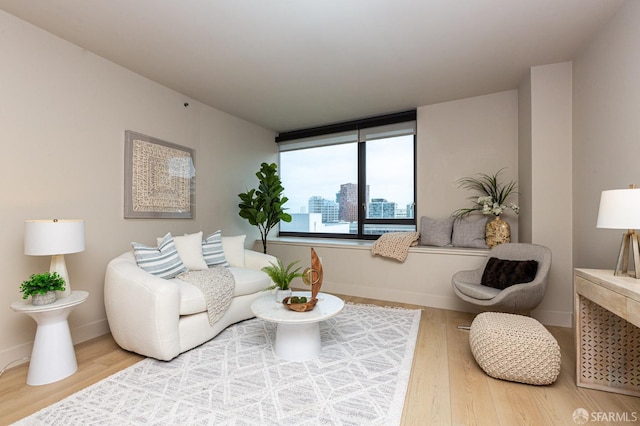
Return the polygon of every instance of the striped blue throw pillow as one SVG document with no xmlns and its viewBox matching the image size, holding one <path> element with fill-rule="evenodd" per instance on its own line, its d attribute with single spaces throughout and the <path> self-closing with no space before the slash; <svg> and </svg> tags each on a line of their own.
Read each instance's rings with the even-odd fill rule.
<svg viewBox="0 0 640 426">
<path fill-rule="evenodd" d="M 222 245 L 222 241 L 221 230 L 219 230 L 206 237 L 202 244 L 202 250 L 205 261 L 209 267 L 214 266 L 230 266 L 225 257 Z"/>
<path fill-rule="evenodd" d="M 188 270 L 186 269 L 176 249 L 172 235 L 168 232 L 163 238 L 158 247 L 151 247 L 138 243 L 133 242 L 132 244 L 136 261 L 139 267 L 152 274 L 167 279 L 172 278 Z"/>
</svg>

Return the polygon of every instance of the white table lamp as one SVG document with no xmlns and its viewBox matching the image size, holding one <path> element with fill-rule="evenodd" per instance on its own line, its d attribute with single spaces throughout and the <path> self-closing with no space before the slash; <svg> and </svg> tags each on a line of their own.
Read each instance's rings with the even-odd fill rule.
<svg viewBox="0 0 640 426">
<path fill-rule="evenodd" d="M 640 256 L 638 235 L 634 230 L 640 228 L 640 189 L 636 189 L 634 184 L 628 189 L 608 190 L 602 191 L 601 196 L 597 224 L 597 228 L 622 229 L 628 229 L 623 238 L 614 273 L 617 276 L 631 276 L 637 279 L 640 278 Z M 634 271 L 629 273 L 629 257 L 632 257 Z"/>
<path fill-rule="evenodd" d="M 56 272 L 65 280 L 65 288 L 64 292 L 56 292 L 59 298 L 68 297 L 71 293 L 71 287 L 67 270 L 64 258 L 64 254 L 70 254 L 84 251 L 85 247 L 84 230 L 84 220 L 62 220 L 55 219 L 51 220 L 25 220 L 24 251 L 25 255 L 51 255 L 50 272 Z"/>
</svg>

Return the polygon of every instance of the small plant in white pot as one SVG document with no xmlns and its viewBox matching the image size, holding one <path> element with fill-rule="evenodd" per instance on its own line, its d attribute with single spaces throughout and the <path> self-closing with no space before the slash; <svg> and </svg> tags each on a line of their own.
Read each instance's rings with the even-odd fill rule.
<svg viewBox="0 0 640 426">
<path fill-rule="evenodd" d="M 55 302 L 56 298 L 56 291 L 64 291 L 65 287 L 65 280 L 56 272 L 43 272 L 45 273 L 32 274 L 28 280 L 26 280 L 21 284 L 20 289 L 23 295 L 23 299 L 27 299 L 31 295 L 33 305 L 44 305 Z"/>
<path fill-rule="evenodd" d="M 290 288 L 290 284 L 293 279 L 304 276 L 302 272 L 300 272 L 301 267 L 294 269 L 292 269 L 299 260 L 292 262 L 285 267 L 280 259 L 277 259 L 277 263 L 270 262 L 270 266 L 263 267 L 262 269 L 271 279 L 274 283 L 274 285 L 267 288 L 267 290 L 277 289 L 276 292 L 276 301 L 280 302 L 285 298 L 291 296 L 292 292 Z"/>
</svg>

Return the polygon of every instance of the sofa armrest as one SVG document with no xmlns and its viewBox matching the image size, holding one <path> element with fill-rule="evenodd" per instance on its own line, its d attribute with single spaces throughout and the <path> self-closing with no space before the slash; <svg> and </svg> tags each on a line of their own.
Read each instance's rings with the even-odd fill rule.
<svg viewBox="0 0 640 426">
<path fill-rule="evenodd" d="M 110 328 L 115 341 L 124 349 L 162 360 L 170 360 L 180 353 L 180 342 L 178 325 L 180 297 L 179 288 L 176 284 L 148 273 L 137 266 L 132 252 L 128 252 L 110 261 L 106 270 L 104 291 L 106 311 Z"/>
<path fill-rule="evenodd" d="M 245 249 L 245 267 L 259 270 L 264 267 L 270 265 L 270 262 L 276 263 L 278 259 L 274 256 L 247 249 Z"/>
</svg>

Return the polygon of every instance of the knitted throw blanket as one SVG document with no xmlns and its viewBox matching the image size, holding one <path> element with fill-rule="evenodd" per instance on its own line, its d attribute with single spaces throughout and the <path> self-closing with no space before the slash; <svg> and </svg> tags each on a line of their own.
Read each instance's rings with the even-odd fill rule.
<svg viewBox="0 0 640 426">
<path fill-rule="evenodd" d="M 392 258 L 400 262 L 404 262 L 408 254 L 409 247 L 417 245 L 419 237 L 419 232 L 392 232 L 383 234 L 375 241 L 371 248 L 372 254 Z"/>
<path fill-rule="evenodd" d="M 235 281 L 233 275 L 226 267 L 218 266 L 214 266 L 204 270 L 200 270 L 188 271 L 176 277 L 199 288 L 203 293 L 205 300 L 208 314 L 209 324 L 212 325 L 217 321 L 225 314 L 231 303 L 234 294 L 235 286 Z"/>
</svg>

